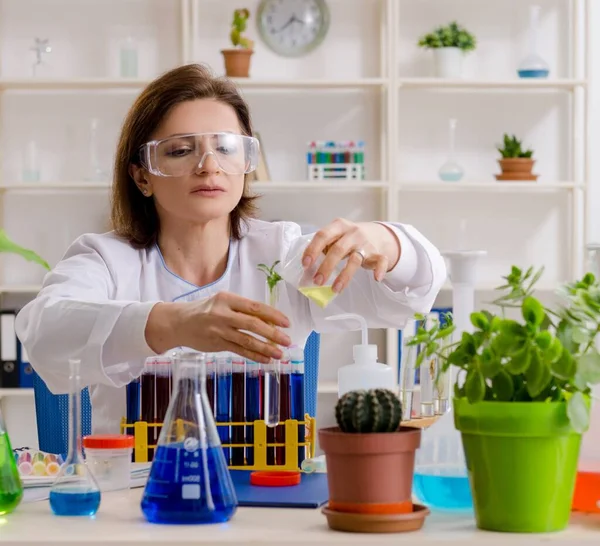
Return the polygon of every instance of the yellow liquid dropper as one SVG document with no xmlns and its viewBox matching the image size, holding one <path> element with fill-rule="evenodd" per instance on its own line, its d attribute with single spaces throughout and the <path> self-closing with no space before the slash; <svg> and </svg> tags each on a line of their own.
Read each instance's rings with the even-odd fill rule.
<svg viewBox="0 0 600 546">
<path fill-rule="evenodd" d="M 327 286 L 322 286 L 300 287 L 299 292 L 317 304 L 319 307 L 324 308 L 332 301 L 336 294 L 333 290 L 331 285 Z"/>
</svg>

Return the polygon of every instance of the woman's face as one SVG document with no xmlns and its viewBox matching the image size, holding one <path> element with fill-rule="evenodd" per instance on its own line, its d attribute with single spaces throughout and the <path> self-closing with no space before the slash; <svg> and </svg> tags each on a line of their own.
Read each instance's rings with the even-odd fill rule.
<svg viewBox="0 0 600 546">
<path fill-rule="evenodd" d="M 176 175 L 166 177 L 153 174 L 139 167 L 134 167 L 134 178 L 139 188 L 147 191 L 147 198 L 154 198 L 161 223 L 173 219 L 180 223 L 205 224 L 213 220 L 227 217 L 240 201 L 244 187 L 244 174 L 230 174 L 226 171 L 238 173 L 240 169 L 227 168 L 229 163 L 244 150 L 225 149 L 225 143 L 215 137 L 208 136 L 177 138 L 178 135 L 214 133 L 232 133 L 239 136 L 242 132 L 235 110 L 227 104 L 211 99 L 199 99 L 181 103 L 174 107 L 152 136 L 153 140 L 171 139 L 155 151 L 160 165 L 166 165 L 161 170 L 169 169 L 168 165 L 175 166 Z M 181 165 L 188 165 L 184 170 Z"/>
</svg>

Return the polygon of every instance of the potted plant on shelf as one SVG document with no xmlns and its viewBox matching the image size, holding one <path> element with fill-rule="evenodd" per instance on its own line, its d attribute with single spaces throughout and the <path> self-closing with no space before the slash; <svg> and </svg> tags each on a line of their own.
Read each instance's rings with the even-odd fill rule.
<svg viewBox="0 0 600 546">
<path fill-rule="evenodd" d="M 249 9 L 236 9 L 233 14 L 232 27 L 230 33 L 230 38 L 233 48 L 231 49 L 223 49 L 221 52 L 224 58 L 226 75 L 229 77 L 249 77 L 250 61 L 253 50 L 254 42 L 242 34 L 247 30 L 247 22 L 250 16 Z"/>
<path fill-rule="evenodd" d="M 426 49 L 432 49 L 434 53 L 435 71 L 436 77 L 445 78 L 458 78 L 462 77 L 462 64 L 464 53 L 472 51 L 476 48 L 476 40 L 475 36 L 464 28 L 460 26 L 454 21 L 447 25 L 439 27 L 421 37 L 418 42 L 419 46 Z"/>
<path fill-rule="evenodd" d="M 561 530 L 567 526 L 571 509 L 581 438 L 589 426 L 591 386 L 600 382 L 600 354 L 594 342 L 600 329 L 600 285 L 593 275 L 587 274 L 579 281 L 565 285 L 562 291 L 566 301 L 555 309 L 547 308 L 532 294 L 543 271 L 531 268 L 524 272 L 515 266 L 505 278 L 504 293 L 494 302 L 501 310 L 497 315 L 485 310 L 471 314 L 474 332 L 463 332 L 460 340 L 454 343 L 450 353 L 438 353 L 445 370 L 457 365 L 459 372 L 454 388 L 454 424 L 461 435 L 473 499 L 477 526 L 485 530 L 509 532 L 547 532 Z M 428 331 L 420 331 L 421 342 L 435 352 L 438 341 Z M 520 318 L 507 318 L 510 311 L 517 311 Z"/>
<path fill-rule="evenodd" d="M 413 505 L 411 498 L 413 480 L 415 453 L 421 442 L 421 429 L 400 426 L 402 416 L 401 405 L 395 392 L 383 389 L 349 391 L 338 400 L 335 410 L 337 427 L 319 429 L 319 444 L 325 454 L 329 493 L 329 504 L 323 509 L 331 529 L 360 532 L 386 532 L 415 530 L 421 528 L 425 517 L 429 512 L 425 507 Z"/>
<path fill-rule="evenodd" d="M 533 152 L 531 149 L 523 150 L 522 145 L 522 141 L 518 140 L 515 135 L 509 136 L 508 134 L 504 134 L 502 147 L 497 148 L 501 155 L 501 159 L 498 160 L 501 168 L 501 174 L 495 175 L 497 180 L 502 181 L 537 181 L 538 175 L 532 173 L 533 166 L 536 161 L 532 158 Z"/>
</svg>

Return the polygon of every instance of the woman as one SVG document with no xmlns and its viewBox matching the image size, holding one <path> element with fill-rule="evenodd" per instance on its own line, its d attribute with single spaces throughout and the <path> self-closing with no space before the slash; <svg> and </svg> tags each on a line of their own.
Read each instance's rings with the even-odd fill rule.
<svg viewBox="0 0 600 546">
<path fill-rule="evenodd" d="M 281 356 L 280 346 L 303 345 L 312 330 L 355 329 L 357 325 L 323 320 L 342 311 L 363 314 L 370 326 L 399 328 L 416 312 L 428 312 L 447 274 L 438 250 L 410 225 L 354 222 L 338 219 L 319 230 L 303 255 L 306 267 L 326 250 L 326 257 L 314 278 L 319 285 L 342 259 L 346 265 L 333 286 L 339 295 L 327 309 L 321 309 L 291 287 L 282 285 L 278 310 L 262 303 L 265 299 L 265 275 L 256 266 L 285 259 L 302 234 L 298 225 L 289 222 L 269 223 L 254 219 L 255 206 L 245 177 L 258 162 L 258 142 L 253 138 L 249 108 L 230 81 L 215 78 L 199 64 L 175 68 L 150 84 L 136 100 L 124 121 L 116 154 L 112 195 L 112 232 L 79 236 L 45 280 L 39 295 L 18 313 L 16 329 L 36 371 L 54 393 L 68 392 L 69 358 L 80 358 L 82 383 L 91 387 L 94 432 L 116 433 L 125 410 L 125 385 L 141 374 L 145 358 L 180 346 L 208 352 L 230 351 L 262 363 Z"/>
</svg>

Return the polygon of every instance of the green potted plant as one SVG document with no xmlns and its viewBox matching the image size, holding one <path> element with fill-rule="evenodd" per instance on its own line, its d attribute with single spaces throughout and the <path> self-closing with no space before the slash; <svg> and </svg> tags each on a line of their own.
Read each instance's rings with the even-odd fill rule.
<svg viewBox="0 0 600 546">
<path fill-rule="evenodd" d="M 535 161 L 532 157 L 534 152 L 530 149 L 524 150 L 522 146 L 522 141 L 518 139 L 513 135 L 504 134 L 503 139 L 503 144 L 497 148 L 502 157 L 498 160 L 501 168 L 501 174 L 495 176 L 498 181 L 537 181 L 538 175 L 532 173 L 533 166 Z"/>
<path fill-rule="evenodd" d="M 426 49 L 430 49 L 434 51 L 435 71 L 436 77 L 445 78 L 458 78 L 462 77 L 462 62 L 465 53 L 472 51 L 476 48 L 476 40 L 475 36 L 456 22 L 451 22 L 450 24 L 437 27 L 432 31 L 422 36 L 418 41 L 418 46 Z"/>
<path fill-rule="evenodd" d="M 568 524 L 572 503 L 581 439 L 589 424 L 591 387 L 600 382 L 600 354 L 594 342 L 600 329 L 600 285 L 593 275 L 587 274 L 579 281 L 565 285 L 562 291 L 565 301 L 554 309 L 545 307 L 532 294 L 543 271 L 530 268 L 525 272 L 513 266 L 504 286 L 498 288 L 503 292 L 494 302 L 501 312 L 495 314 L 487 310 L 475 312 L 471 316 L 474 332 L 464 332 L 448 354 L 437 351 L 439 343 L 431 333 L 421 329 L 417 335 L 429 352 L 438 353 L 444 371 L 455 365 L 459 370 L 454 389 L 454 424 L 461 435 L 478 527 L 485 530 L 511 532 L 548 532 L 564 529 Z M 519 314 L 509 319 L 510 312 Z"/>
<path fill-rule="evenodd" d="M 319 445 L 325 454 L 329 494 L 328 506 L 324 511 L 328 519 L 329 526 L 335 529 L 353 531 L 372 531 L 387 525 L 387 530 L 414 530 L 420 528 L 428 511 L 423 507 L 413 506 L 411 495 L 413 480 L 415 453 L 421 442 L 421 429 L 401 426 L 402 413 L 401 406 L 397 395 L 393 391 L 382 389 L 373 389 L 347 392 L 336 403 L 335 415 L 338 426 L 319 429 Z"/>
<path fill-rule="evenodd" d="M 230 38 L 233 48 L 221 50 L 224 59 L 226 75 L 229 77 L 249 77 L 250 63 L 251 56 L 253 53 L 254 42 L 243 35 L 247 28 L 247 24 L 250 14 L 249 9 L 236 9 L 233 14 Z"/>
</svg>

